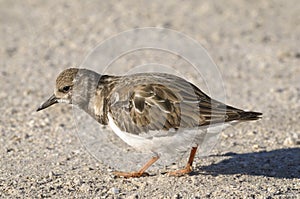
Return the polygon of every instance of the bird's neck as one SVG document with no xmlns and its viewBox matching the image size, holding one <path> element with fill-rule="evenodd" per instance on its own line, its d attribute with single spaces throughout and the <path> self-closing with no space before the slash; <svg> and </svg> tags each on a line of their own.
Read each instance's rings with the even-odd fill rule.
<svg viewBox="0 0 300 199">
<path fill-rule="evenodd" d="M 108 123 L 108 116 L 107 116 L 109 108 L 108 105 L 108 101 L 112 91 L 119 78 L 115 76 L 102 75 L 102 76 L 99 75 L 98 81 L 92 80 L 90 90 L 85 93 L 87 93 L 86 100 L 87 98 L 87 102 L 77 105 L 86 112 L 97 121 L 103 125 L 107 125 Z M 97 82 L 97 84 L 94 83 Z"/>
</svg>

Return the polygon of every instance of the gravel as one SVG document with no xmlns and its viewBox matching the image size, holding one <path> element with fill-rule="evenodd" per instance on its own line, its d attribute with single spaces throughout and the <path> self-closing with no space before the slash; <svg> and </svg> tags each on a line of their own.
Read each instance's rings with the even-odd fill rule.
<svg viewBox="0 0 300 199">
<path fill-rule="evenodd" d="M 1 61 L 0 76 L 0 146 L 0 198 L 176 198 L 300 198 L 300 86 L 299 82 L 300 72 L 300 17 L 299 13 L 300 5 L 297 0 L 285 1 L 192 1 L 188 2 L 174 1 L 86 1 L 8 1 L 2 0 L 0 8 Z M 208 157 L 195 160 L 195 171 L 190 175 L 177 178 L 158 173 L 136 179 L 115 178 L 111 173 L 109 166 L 101 163 L 89 154 L 76 135 L 76 126 L 70 106 L 58 105 L 41 112 L 35 113 L 37 106 L 53 92 L 55 78 L 60 71 L 71 66 L 79 66 L 91 50 L 101 42 L 115 34 L 137 27 L 163 27 L 173 29 L 188 35 L 202 44 L 219 67 L 227 94 L 227 103 L 246 109 L 264 112 L 264 118 L 259 121 L 240 124 L 222 132 L 218 144 Z"/>
</svg>

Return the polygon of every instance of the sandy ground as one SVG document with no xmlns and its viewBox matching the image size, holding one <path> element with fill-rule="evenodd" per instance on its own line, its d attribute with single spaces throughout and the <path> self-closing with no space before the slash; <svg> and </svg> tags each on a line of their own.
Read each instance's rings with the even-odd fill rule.
<svg viewBox="0 0 300 199">
<path fill-rule="evenodd" d="M 119 1 L 101 2 L 91 1 L 87 3 L 71 1 L 2 1 L 0 3 L 1 66 L 0 71 L 0 146 L 0 198 L 41 198 L 45 197 L 56 198 L 300 198 L 300 86 L 299 82 L 300 72 L 300 5 L 298 1 L 197 1 L 186 3 L 179 1 L 165 1 L 161 3 L 157 1 Z M 92 157 L 77 138 L 71 106 L 57 105 L 43 112 L 35 113 L 37 106 L 53 92 L 55 78 L 60 71 L 71 66 L 79 66 L 88 53 L 100 42 L 120 32 L 138 27 L 153 27 L 169 28 L 182 32 L 200 42 L 208 51 L 219 67 L 227 94 L 227 103 L 246 109 L 256 110 L 264 113 L 264 118 L 260 121 L 241 124 L 222 133 L 220 141 L 209 157 L 195 160 L 195 170 L 191 175 L 178 178 L 160 174 L 136 179 L 113 178 L 108 167 Z"/>
</svg>

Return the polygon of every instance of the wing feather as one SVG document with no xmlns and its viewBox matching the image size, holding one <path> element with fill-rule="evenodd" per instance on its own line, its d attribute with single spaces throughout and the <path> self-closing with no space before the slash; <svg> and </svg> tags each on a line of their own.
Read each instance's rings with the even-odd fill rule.
<svg viewBox="0 0 300 199">
<path fill-rule="evenodd" d="M 115 88 L 112 92 L 110 100 L 116 103 L 110 104 L 110 113 L 121 130 L 135 134 L 145 133 L 151 130 L 165 130 L 195 127 L 214 123 L 234 120 L 239 118 L 240 113 L 242 110 L 231 107 L 212 99 L 195 86 L 183 79 L 176 76 L 156 73 L 150 79 L 148 74 L 138 74 L 131 76 L 125 76 L 122 80 L 123 84 Z M 118 96 L 118 102 L 115 101 L 114 96 Z"/>
</svg>

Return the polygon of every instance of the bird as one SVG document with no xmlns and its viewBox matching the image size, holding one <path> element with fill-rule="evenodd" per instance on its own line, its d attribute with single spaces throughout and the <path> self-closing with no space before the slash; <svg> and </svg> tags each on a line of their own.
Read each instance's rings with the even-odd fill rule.
<svg viewBox="0 0 300 199">
<path fill-rule="evenodd" d="M 139 151 L 148 151 L 153 153 L 153 157 L 137 171 L 131 171 L 127 172 L 119 171 L 114 172 L 115 176 L 128 178 L 133 177 L 140 177 L 149 175 L 146 171 L 149 167 L 157 161 L 163 153 L 173 152 L 176 148 L 183 148 L 187 147 L 190 153 L 186 166 L 184 168 L 167 172 L 172 176 L 180 176 L 191 173 L 193 169 L 192 166 L 198 147 L 203 143 L 203 132 L 208 129 L 218 129 L 218 127 L 226 127 L 240 122 L 257 120 L 261 118 L 262 112 L 247 111 L 227 105 L 208 96 L 192 83 L 178 76 L 166 73 L 155 72 L 151 73 L 137 73 L 123 76 L 111 75 L 104 75 L 88 69 L 82 68 L 68 68 L 61 72 L 56 79 L 56 84 L 53 95 L 38 107 L 36 111 L 40 111 L 57 103 L 62 103 L 71 104 L 80 108 L 102 125 L 110 127 L 116 135 L 120 137 L 125 143 Z"/>
</svg>

